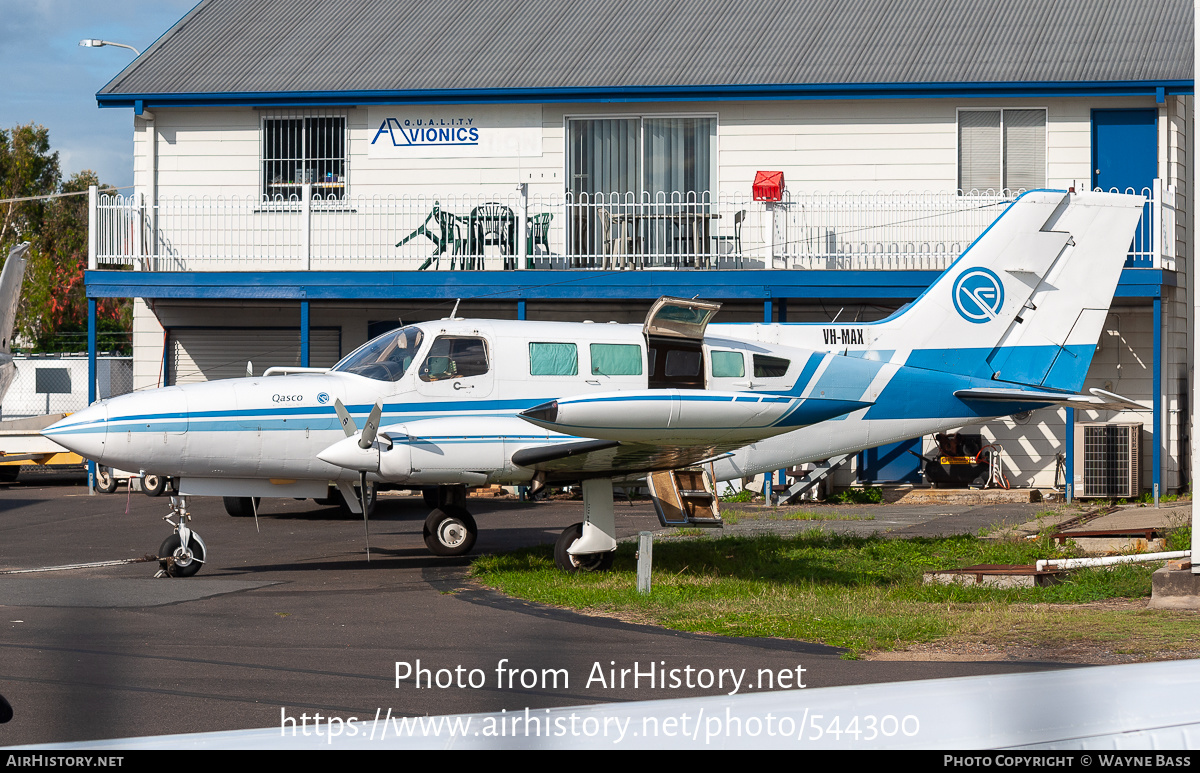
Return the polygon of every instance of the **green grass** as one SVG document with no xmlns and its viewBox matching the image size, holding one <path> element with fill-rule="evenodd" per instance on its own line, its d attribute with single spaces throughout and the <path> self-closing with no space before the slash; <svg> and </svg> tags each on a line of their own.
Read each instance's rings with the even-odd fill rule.
<svg viewBox="0 0 1200 773">
<path fill-rule="evenodd" d="M 785 520 L 812 521 L 871 521 L 876 519 L 874 515 L 831 513 L 820 513 L 801 511 L 782 511 L 778 513 L 769 515 L 770 519 Z"/>
<path fill-rule="evenodd" d="M 721 512 L 721 519 L 728 525 L 735 525 L 743 519 L 754 520 L 762 519 L 767 520 L 823 521 L 873 521 L 877 517 L 870 514 L 826 512 L 820 513 L 783 508 L 764 508 L 756 510 L 744 510 L 733 508 L 723 508 Z"/>
<path fill-rule="evenodd" d="M 734 493 L 732 487 L 727 486 L 725 494 L 720 497 L 720 501 L 726 503 L 748 503 L 753 501 L 755 497 L 754 493 L 748 489 L 743 489 Z"/>
<path fill-rule="evenodd" d="M 833 534 L 815 530 L 791 538 L 773 535 L 659 542 L 654 549 L 653 593 L 646 595 L 636 593 L 634 545 L 621 544 L 611 573 L 568 575 L 556 570 L 549 546 L 476 559 L 472 574 L 480 583 L 522 598 L 686 631 L 800 639 L 850 648 L 851 656 L 870 650 L 903 648 L 917 642 L 983 641 L 1044 644 L 1086 638 L 1094 640 L 1120 630 L 1124 648 L 1160 648 L 1170 643 L 1200 645 L 1194 615 L 1152 612 L 1140 620 L 1145 632 L 1130 631 L 1127 618 L 1117 624 L 1103 617 L 1114 611 L 1079 609 L 1069 606 L 1118 598 L 1148 597 L 1153 566 L 1130 565 L 1074 572 L 1063 584 L 1046 588 L 1004 589 L 974 586 L 922 584 L 923 571 L 985 563 L 1030 564 L 1037 559 L 1068 555 L 1045 540 L 982 540 L 973 536 L 901 540 Z"/>
<path fill-rule="evenodd" d="M 850 488 L 829 497 L 829 502 L 839 504 L 875 504 L 883 502 L 883 491 L 879 488 L 868 487 L 860 489 Z"/>
</svg>

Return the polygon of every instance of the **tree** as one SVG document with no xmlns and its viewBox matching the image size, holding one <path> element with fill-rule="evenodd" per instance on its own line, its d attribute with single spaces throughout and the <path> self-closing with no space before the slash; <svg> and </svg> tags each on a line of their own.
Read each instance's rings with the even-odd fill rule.
<svg viewBox="0 0 1200 773">
<path fill-rule="evenodd" d="M 43 196 L 57 192 L 61 176 L 57 152 L 50 153 L 48 131 L 45 127 L 30 124 L 16 126 L 11 132 L 0 130 L 0 199 L 7 200 L 0 223 L 0 245 L 7 247 L 40 231 L 47 203 L 44 199 L 17 201 L 12 199 Z"/>
<path fill-rule="evenodd" d="M 17 322 L 18 334 L 36 351 L 76 351 L 86 347 L 87 301 L 83 278 L 87 265 L 87 187 L 100 184 L 94 172 L 87 170 L 75 174 L 62 185 L 57 152 L 51 152 L 47 129 L 30 124 L 15 127 L 11 132 L 0 130 L 0 243 L 0 257 L 6 257 L 9 248 L 20 241 L 29 240 L 31 245 Z M 98 330 L 123 333 L 131 328 L 131 305 L 127 299 L 102 299 L 97 303 Z M 127 334 L 100 339 L 100 349 L 128 348 Z M 62 193 L 77 195 L 50 197 Z"/>
</svg>

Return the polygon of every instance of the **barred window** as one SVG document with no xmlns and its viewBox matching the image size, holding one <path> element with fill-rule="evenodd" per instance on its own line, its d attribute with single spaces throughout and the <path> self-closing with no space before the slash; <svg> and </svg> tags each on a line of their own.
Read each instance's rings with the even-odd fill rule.
<svg viewBox="0 0 1200 773">
<path fill-rule="evenodd" d="M 313 199 L 341 200 L 345 198 L 347 182 L 346 144 L 346 118 L 342 116 L 312 115 L 308 116 L 286 115 L 265 115 L 262 119 L 262 190 L 264 197 L 274 200 L 297 200 L 303 197 L 303 186 L 310 186 Z"/>
</svg>

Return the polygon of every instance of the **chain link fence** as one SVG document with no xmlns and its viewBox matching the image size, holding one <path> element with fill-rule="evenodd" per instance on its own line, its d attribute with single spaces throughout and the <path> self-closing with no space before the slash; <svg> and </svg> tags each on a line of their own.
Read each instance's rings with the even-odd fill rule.
<svg viewBox="0 0 1200 773">
<path fill-rule="evenodd" d="M 88 406 L 88 359 L 86 354 L 65 354 L 61 355 L 14 355 L 17 375 L 7 393 L 0 398 L 0 421 L 79 411 Z M 97 356 L 97 395 L 100 399 L 132 392 L 132 357 L 112 356 Z"/>
</svg>

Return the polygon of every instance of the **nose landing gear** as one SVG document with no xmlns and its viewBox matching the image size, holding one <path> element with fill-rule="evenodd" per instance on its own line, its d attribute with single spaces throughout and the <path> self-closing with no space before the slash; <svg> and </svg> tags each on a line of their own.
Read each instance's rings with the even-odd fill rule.
<svg viewBox="0 0 1200 773">
<path fill-rule="evenodd" d="M 198 534 L 192 531 L 187 524 L 192 518 L 187 511 L 186 498 L 171 496 L 170 501 L 170 511 L 163 519 L 176 529 L 160 546 L 158 554 L 161 569 L 155 577 L 189 577 L 198 573 L 207 556 L 206 546 Z M 172 521 L 172 517 L 178 517 L 178 522 Z"/>
</svg>

